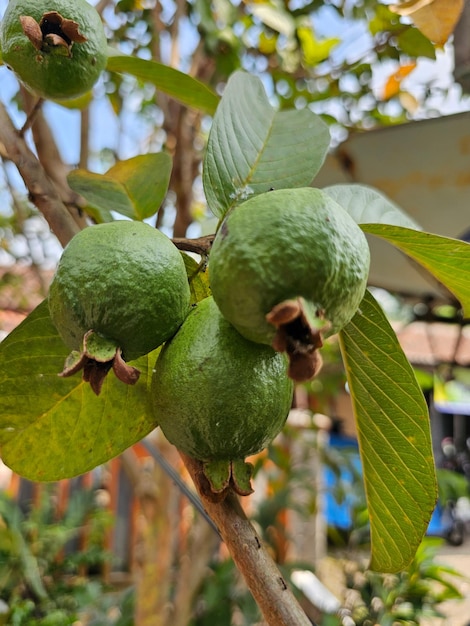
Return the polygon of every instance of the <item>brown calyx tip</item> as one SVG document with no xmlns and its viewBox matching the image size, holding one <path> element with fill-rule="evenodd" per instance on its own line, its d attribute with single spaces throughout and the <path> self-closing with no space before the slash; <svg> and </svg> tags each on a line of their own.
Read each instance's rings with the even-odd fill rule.
<svg viewBox="0 0 470 626">
<path fill-rule="evenodd" d="M 318 350 L 323 346 L 323 338 L 321 333 L 327 329 L 328 324 L 318 324 L 322 317 L 321 312 L 317 312 L 314 320 L 309 316 L 308 305 L 304 299 L 300 298 L 286 300 L 274 306 L 272 310 L 266 315 L 266 320 L 276 327 L 276 333 L 272 343 L 273 348 L 279 352 L 285 352 L 289 358 L 288 376 L 296 382 L 304 382 L 313 378 L 321 370 L 322 360 Z"/>
<path fill-rule="evenodd" d="M 68 56 L 71 56 L 71 50 L 74 43 L 84 43 L 88 39 L 79 31 L 80 25 L 73 20 L 65 18 L 56 11 L 45 12 L 38 24 L 32 16 L 20 16 L 20 21 L 23 31 L 36 49 L 40 51 L 47 51 L 48 47 L 64 48 Z"/>
<path fill-rule="evenodd" d="M 96 395 L 100 395 L 103 384 L 107 374 L 112 368 L 116 377 L 122 382 L 126 384 L 133 385 L 137 383 L 141 372 L 136 368 L 125 363 L 122 357 L 121 349 L 117 347 L 114 354 L 106 360 L 99 360 L 86 351 L 86 337 L 93 331 L 89 331 L 84 338 L 84 349 L 80 352 L 73 351 L 66 359 L 63 370 L 58 376 L 69 377 L 83 369 L 83 381 L 89 383 L 93 391 Z"/>
</svg>

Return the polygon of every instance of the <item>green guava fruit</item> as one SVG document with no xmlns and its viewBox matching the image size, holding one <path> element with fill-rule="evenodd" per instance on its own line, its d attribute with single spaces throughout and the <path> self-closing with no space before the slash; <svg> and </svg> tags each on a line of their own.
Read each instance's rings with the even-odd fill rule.
<svg viewBox="0 0 470 626">
<path fill-rule="evenodd" d="M 173 336 L 190 311 L 190 291 L 184 262 L 180 253 L 168 237 L 156 229 L 142 222 L 130 221 L 117 221 L 88 227 L 75 235 L 64 250 L 49 290 L 48 301 L 51 318 L 66 345 L 73 351 L 66 363 L 63 375 L 71 375 L 83 367 L 85 380 L 89 380 L 95 392 L 99 393 L 105 375 L 111 367 L 120 379 L 128 383 L 135 382 L 136 372 L 124 363 L 146 354 L 159 346 Z"/>
<path fill-rule="evenodd" d="M 203 462 L 204 472 L 210 483 L 212 493 L 225 495 L 228 489 L 233 488 L 240 494 L 252 493 L 249 482 L 249 467 L 244 462 L 245 457 L 263 450 L 281 430 L 286 420 L 292 402 L 293 383 L 287 376 L 287 358 L 270 347 L 251 342 L 241 336 L 221 314 L 211 296 L 200 302 L 191 312 L 175 336 L 162 349 L 156 363 L 152 379 L 151 394 L 155 417 L 167 439 L 188 456 Z"/>
<path fill-rule="evenodd" d="M 91 89 L 99 77 L 107 62 L 107 41 L 101 19 L 95 8 L 85 0 L 10 0 L 0 26 L 0 46 L 4 63 L 13 70 L 19 79 L 28 89 L 39 97 L 57 100 L 78 97 Z"/>
<path fill-rule="evenodd" d="M 369 271 L 370 257 L 368 243 L 362 231 L 346 211 L 323 191 L 311 187 L 271 191 L 257 196 L 236 207 L 227 215 L 218 231 L 211 249 L 209 263 L 209 277 L 213 296 L 224 317 L 248 340 L 271 345 L 277 350 L 287 353 L 290 359 L 289 374 L 294 380 L 301 381 L 311 379 L 322 364 L 317 350 L 322 346 L 323 337 L 337 332 L 349 322 L 357 310 L 364 295 Z"/>
</svg>

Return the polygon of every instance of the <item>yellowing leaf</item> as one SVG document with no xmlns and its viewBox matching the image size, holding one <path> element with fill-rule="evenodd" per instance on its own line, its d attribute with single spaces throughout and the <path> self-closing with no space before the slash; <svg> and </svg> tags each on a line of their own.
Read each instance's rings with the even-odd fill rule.
<svg viewBox="0 0 470 626">
<path fill-rule="evenodd" d="M 305 63 L 310 66 L 314 66 L 328 58 L 332 48 L 336 46 L 341 40 L 337 38 L 331 38 L 320 40 L 317 39 L 311 26 L 299 26 L 297 29 L 297 35 L 300 41 Z"/>
<path fill-rule="evenodd" d="M 409 0 L 398 5 L 394 5 L 390 7 L 392 11 L 404 17 L 408 17 L 412 20 L 414 24 L 426 37 L 439 46 L 443 46 L 453 32 L 463 9 L 464 4 L 464 0 Z"/>
<path fill-rule="evenodd" d="M 260 52 L 267 55 L 274 53 L 276 49 L 277 43 L 277 35 L 272 35 L 270 36 L 263 31 L 259 35 L 259 44 L 258 44 Z"/>
<path fill-rule="evenodd" d="M 383 93 L 383 99 L 388 100 L 399 94 L 401 86 L 401 82 L 411 73 L 416 66 L 416 62 L 412 62 L 412 63 L 401 65 L 398 70 L 393 73 L 388 79 L 385 85 Z"/>
</svg>

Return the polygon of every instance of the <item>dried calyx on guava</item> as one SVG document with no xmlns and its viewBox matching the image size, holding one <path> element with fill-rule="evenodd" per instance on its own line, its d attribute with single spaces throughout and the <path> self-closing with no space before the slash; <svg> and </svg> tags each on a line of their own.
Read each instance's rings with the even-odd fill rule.
<svg viewBox="0 0 470 626">
<path fill-rule="evenodd" d="M 287 376 L 287 358 L 270 347 L 251 342 L 240 335 L 220 313 L 211 296 L 201 301 L 191 312 L 175 336 L 161 350 L 154 369 L 151 391 L 152 403 L 156 421 L 169 441 L 189 456 L 202 462 L 201 487 L 213 500 L 222 500 L 231 488 L 242 496 L 252 492 L 250 480 L 252 466 L 244 462 L 245 458 L 264 449 L 282 429 L 290 409 L 293 395 L 293 383 Z"/>
<path fill-rule="evenodd" d="M 213 297 L 225 318 L 245 337 L 252 341 L 271 345 L 278 351 L 287 353 L 290 362 L 288 375 L 298 382 L 311 379 L 318 371 L 322 361 L 317 350 L 323 345 L 323 338 L 339 331 L 353 318 L 365 293 L 370 263 L 370 253 L 366 238 L 359 226 L 345 210 L 322 190 L 311 188 L 299 188 L 272 191 L 254 197 L 231 210 L 220 226 L 210 252 L 209 275 Z"/>
<path fill-rule="evenodd" d="M 0 26 L 0 46 L 4 63 L 15 72 L 19 79 L 31 92 L 40 97 L 57 100 L 75 98 L 89 91 L 98 79 L 107 62 L 107 41 L 100 16 L 94 7 L 85 0 L 10 0 Z"/>
<path fill-rule="evenodd" d="M 137 381 L 139 372 L 126 362 L 147 354 L 172 337 L 183 322 L 190 310 L 190 291 L 182 255 L 167 236 L 145 223 L 125 220 L 87 227 L 72 238 L 64 250 L 49 290 L 48 301 L 51 318 L 64 342 L 72 351 L 65 364 L 62 376 L 70 376 L 82 369 L 85 382 L 90 382 L 92 388 L 98 395 L 108 370 L 112 368 L 117 377 L 125 383 L 132 384 Z"/>
</svg>

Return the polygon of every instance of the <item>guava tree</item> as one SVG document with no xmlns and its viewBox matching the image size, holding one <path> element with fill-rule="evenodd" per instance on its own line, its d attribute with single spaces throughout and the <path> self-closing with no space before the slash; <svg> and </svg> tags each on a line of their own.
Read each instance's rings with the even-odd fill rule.
<svg viewBox="0 0 470 626">
<path fill-rule="evenodd" d="M 52 319 L 48 301 L 44 301 L 0 346 L 0 441 L 3 460 L 16 472 L 34 481 L 52 481 L 81 474 L 120 454 L 159 426 L 152 407 L 152 380 L 159 348 L 130 361 L 129 366 L 139 371 L 139 378 L 129 385 L 110 373 L 100 380 L 99 395 L 76 370 L 69 376 L 58 377 L 70 352 Z M 412 370 L 385 315 L 371 294 L 367 290 L 352 317 L 338 332 L 355 413 L 371 524 L 371 569 L 386 572 L 400 571 L 411 561 L 426 530 L 437 498 L 427 406 Z M 141 70 L 142 76 L 157 83 L 160 89 L 190 106 L 214 115 L 204 155 L 202 176 L 205 201 L 219 222 L 215 233 L 195 240 L 179 238 L 173 241 L 180 250 L 198 253 L 201 263 L 184 255 L 192 306 L 207 300 L 211 293 L 210 275 L 211 249 L 215 236 L 224 236 L 224 223 L 242 207 L 252 206 L 252 220 L 256 224 L 258 200 L 269 207 L 269 195 L 281 193 L 295 203 L 300 190 L 312 185 L 327 153 L 330 140 L 327 125 L 309 109 L 279 109 L 272 107 L 260 80 L 242 71 L 233 73 L 220 99 L 206 85 L 163 65 L 110 53 L 107 66 L 123 72 Z M 362 231 L 389 241 L 432 274 L 454 294 L 467 317 L 470 306 L 470 248 L 467 243 L 424 232 L 403 211 L 374 190 L 358 185 L 338 185 L 322 190 Z M 214 497 L 213 483 L 208 490 L 202 460 L 182 450 L 181 455 L 195 483 L 208 514 L 212 517 L 269 624 L 305 624 L 309 623 L 241 508 L 231 481 L 223 482 L 222 497 Z M 80 201 L 80 208 L 96 222 L 111 223 L 117 215 L 139 222 L 154 217 L 164 199 L 171 177 L 172 161 L 167 153 L 152 153 L 119 162 L 103 176 L 77 169 L 67 179 Z M 80 222 L 74 219 L 41 165 L 0 105 L 0 135 L 2 154 L 16 165 L 36 205 L 64 246 L 80 231 Z M 349 281 L 344 274 L 331 283 L 327 295 L 333 300 L 341 300 Z M 283 256 L 293 242 L 287 230 L 277 251 L 279 276 L 283 274 Z M 304 313 L 312 328 L 322 331 L 322 316 Z M 331 247 L 331 257 L 340 256 L 342 251 Z M 98 361 L 96 348 L 86 356 Z M 298 274 L 306 270 L 299 256 Z M 188 388 L 188 393 L 197 395 L 198 388 Z M 313 351 L 322 349 L 319 341 Z M 126 303 L 132 312 L 133 301 Z"/>
</svg>

